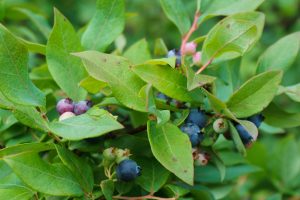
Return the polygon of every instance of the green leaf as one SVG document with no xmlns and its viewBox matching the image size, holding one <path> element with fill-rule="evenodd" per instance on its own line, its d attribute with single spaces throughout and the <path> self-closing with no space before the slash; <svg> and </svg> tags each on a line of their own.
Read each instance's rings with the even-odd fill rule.
<svg viewBox="0 0 300 200">
<path fill-rule="evenodd" d="M 212 60 L 216 61 L 216 62 L 228 60 L 239 57 L 243 55 L 253 47 L 256 42 L 257 42 L 261 35 L 264 23 L 264 14 L 257 12 L 247 12 L 245 13 L 240 13 L 227 17 L 221 21 L 211 29 L 207 36 L 203 45 L 202 52 L 202 62 L 206 63 Z"/>
<path fill-rule="evenodd" d="M 154 159 L 139 159 L 141 160 L 137 160 L 142 169 L 142 176 L 138 177 L 136 181 L 138 185 L 139 185 L 144 189 L 149 192 L 156 192 L 165 184 L 168 179 L 170 172 L 167 170 L 159 163 Z"/>
<path fill-rule="evenodd" d="M 145 62 L 146 64 L 159 65 L 168 65 L 172 67 L 173 68 L 175 68 L 176 62 L 176 57 L 169 57 L 171 58 L 166 58 L 152 59 Z"/>
<path fill-rule="evenodd" d="M 205 183 L 220 183 L 220 175 L 218 169 L 214 166 L 208 165 L 206 166 L 200 167 L 196 167 L 195 170 L 195 180 L 196 182 Z M 260 168 L 257 167 L 252 165 L 234 165 L 236 166 L 231 166 L 226 168 L 226 175 L 224 181 L 231 181 L 244 175 L 260 171 Z"/>
<path fill-rule="evenodd" d="M 0 163 L 0 171 L 1 173 L 0 178 L 1 176 L 0 183 L 0 199 L 19 200 L 29 200 L 34 195 L 34 191 L 23 183 L 22 182 L 13 172 L 10 168 L 5 162 L 1 160 Z"/>
<path fill-rule="evenodd" d="M 147 111 L 146 103 L 146 99 L 139 96 L 140 91 L 145 84 L 136 74 L 132 72 L 130 68 L 131 64 L 130 61 L 122 57 L 106 54 L 94 51 L 87 51 L 83 52 L 77 53 L 72 54 L 81 58 L 89 74 L 94 78 L 101 81 L 107 82 L 110 86 L 114 95 L 118 101 L 128 107 L 135 110 L 143 112 Z"/>
<path fill-rule="evenodd" d="M 29 61 L 27 48 L 23 45 L 2 25 L 0 25 L 0 90 L 4 96 L 13 102 L 24 105 L 43 106 L 45 105 L 45 97 L 43 93 L 30 81 L 28 71 L 28 61 Z"/>
<path fill-rule="evenodd" d="M 227 103 L 228 109 L 234 113 L 238 118 L 247 117 L 262 111 L 273 99 L 278 89 L 278 87 L 282 77 L 282 71 L 270 71 L 258 75 L 253 77 L 246 82 L 232 95 Z"/>
<path fill-rule="evenodd" d="M 293 63 L 295 61 L 300 49 L 300 32 L 296 32 L 296 33 L 291 34 L 284 37 L 279 40 L 271 46 L 264 52 L 260 58 L 259 58 L 257 71 L 259 73 L 270 70 L 282 70 L 286 71 Z"/>
<path fill-rule="evenodd" d="M 55 149 L 54 145 L 51 143 L 29 143 L 25 144 L 22 144 L 5 148 L 1 150 L 0 151 L 0 159 L 2 159 L 6 157 L 12 157 L 17 156 L 23 154 L 29 153 L 46 151 Z"/>
<path fill-rule="evenodd" d="M 154 55 L 157 56 L 166 56 L 168 52 L 168 50 L 165 43 L 164 42 L 162 38 L 159 38 L 155 40 L 154 49 Z"/>
<path fill-rule="evenodd" d="M 17 120 L 16 119 L 10 111 L 0 109 L 0 133 L 7 129 L 16 123 L 17 123 Z"/>
<path fill-rule="evenodd" d="M 172 124 L 168 123 L 158 128 L 156 127 L 156 123 L 149 121 L 147 129 L 148 131 L 148 136 L 150 143 L 151 149 L 156 159 L 167 169 L 173 173 L 179 178 L 188 184 L 193 185 L 194 174 L 194 170 L 192 154 L 192 149 L 191 144 L 187 135 L 182 133 L 179 128 Z"/>
<path fill-rule="evenodd" d="M 234 126 L 230 121 L 229 123 L 231 138 L 232 138 L 236 148 L 240 154 L 241 153 L 244 156 L 248 155 L 247 154 L 245 147 L 239 135 L 239 134 Z"/>
<path fill-rule="evenodd" d="M 79 82 L 86 77 L 86 73 L 84 67 L 80 61 L 80 60 L 69 54 L 72 52 L 76 52 L 82 50 L 79 39 L 74 29 L 70 23 L 59 11 L 55 9 L 55 19 L 54 26 L 49 38 L 46 49 L 46 56 L 49 70 L 53 78 L 69 97 L 76 101 L 80 100 L 85 99 L 86 95 L 86 91 L 78 86 Z"/>
<path fill-rule="evenodd" d="M 186 11 L 185 6 L 181 0 L 160 0 L 161 5 L 166 15 L 177 27 L 182 35 L 186 34 L 188 31 L 191 25 L 191 24 L 187 10 Z"/>
<path fill-rule="evenodd" d="M 60 196 L 79 196 L 83 195 L 83 191 L 81 189 L 79 184 L 68 169 L 64 165 L 60 164 L 50 164 L 44 161 L 35 153 L 27 153 L 9 157 L 5 157 L 4 160 L 12 169 L 18 176 L 23 181 L 28 185 L 34 189 L 40 192 L 51 195 Z"/>
<path fill-rule="evenodd" d="M 147 64 L 137 65 L 132 68 L 135 73 L 145 81 L 153 85 L 156 89 L 170 97 L 181 101 L 188 102 L 201 102 L 203 98 L 201 91 L 197 89 L 198 90 L 188 91 L 187 88 L 187 81 L 186 77 L 181 74 L 176 70 L 170 67 L 166 66 L 151 65 Z"/>
<path fill-rule="evenodd" d="M 195 74 L 194 71 L 189 68 L 187 70 L 187 89 L 190 91 L 196 88 L 201 87 L 208 84 L 212 84 L 216 79 L 217 78 L 212 76 L 200 74 Z"/>
<path fill-rule="evenodd" d="M 106 84 L 108 83 L 106 83 L 102 81 L 97 80 L 90 76 L 88 76 L 88 77 L 82 80 L 79 84 L 80 86 L 89 92 L 93 94 L 95 94 L 99 92 L 108 85 Z"/>
<path fill-rule="evenodd" d="M 102 181 L 100 185 L 102 192 L 105 197 L 105 199 L 110 200 L 114 199 L 111 197 L 113 197 L 114 189 L 114 184 L 113 180 L 105 180 L 103 181 Z"/>
<path fill-rule="evenodd" d="M 223 182 L 225 178 L 226 174 L 226 167 L 224 163 L 216 152 L 213 152 L 212 156 L 212 160 L 219 171 L 220 177 L 220 181 Z"/>
<path fill-rule="evenodd" d="M 62 121 L 55 121 L 49 124 L 51 131 L 55 134 L 69 140 L 78 140 L 100 136 L 115 130 L 122 129 L 123 125 L 116 121 L 116 119 L 110 114 L 107 111 L 98 109 L 95 108 L 84 114 L 78 116 L 72 117 Z"/>
<path fill-rule="evenodd" d="M 201 23 L 206 20 L 212 17 L 217 16 L 223 16 L 232 15 L 238 13 L 247 12 L 256 10 L 257 7 L 265 1 L 263 0 L 228 0 L 224 1 L 216 0 L 202 0 L 203 4 L 207 4 L 207 6 L 205 6 L 201 5 L 201 8 L 202 14 L 200 18 L 199 23 Z"/>
<path fill-rule="evenodd" d="M 127 58 L 134 64 L 139 64 L 143 63 L 148 60 L 151 59 L 151 53 L 150 55 L 148 44 L 146 40 L 144 39 L 142 39 L 134 44 L 126 50 L 123 56 L 126 58 Z"/>
<path fill-rule="evenodd" d="M 263 112 L 264 117 L 265 115 L 265 122 L 270 125 L 276 127 L 285 128 L 289 128 L 296 127 L 300 126 L 300 113 L 289 113 L 283 110 L 279 107 L 273 103 L 272 102 Z"/>
<path fill-rule="evenodd" d="M 229 118 L 233 120 L 238 121 L 231 111 L 228 109 L 226 104 L 220 100 L 215 96 L 203 88 L 201 88 L 201 90 L 208 99 L 210 103 L 210 104 L 214 111 L 218 113 L 223 114 Z"/>
<path fill-rule="evenodd" d="M 31 42 L 21 38 L 18 38 L 19 40 L 20 41 L 26 46 L 29 51 L 33 53 L 37 53 L 42 55 L 46 55 L 46 46 L 42 44 Z"/>
<path fill-rule="evenodd" d="M 292 86 L 289 86 L 281 88 L 283 93 L 285 94 L 291 99 L 296 102 L 300 102 L 300 83 Z"/>
<path fill-rule="evenodd" d="M 124 28 L 125 24 L 125 15 L 124 0 L 97 0 L 97 7 L 96 12 L 94 16 L 88 25 L 87 28 L 82 37 L 82 42 L 83 46 L 87 49 L 92 50 L 104 51 L 107 47 L 109 45 L 121 34 Z"/>
<path fill-rule="evenodd" d="M 47 19 L 43 16 L 35 13 L 27 9 L 21 8 L 15 8 L 13 9 L 23 14 L 30 19 L 37 28 L 43 35 L 46 39 L 47 39 L 50 33 L 51 29 L 49 24 L 48 23 Z"/>
<path fill-rule="evenodd" d="M 12 111 L 15 117 L 22 123 L 32 128 L 47 132 L 49 129 L 47 120 L 44 117 L 43 119 L 42 113 L 38 112 L 36 108 L 32 106 L 25 106 L 15 105 L 13 110 Z"/>
<path fill-rule="evenodd" d="M 88 193 L 92 192 L 94 184 L 94 179 L 92 170 L 87 161 L 76 156 L 75 154 L 68 150 L 58 145 L 55 145 L 57 152 L 59 157 L 63 163 L 73 174 L 80 184 L 83 190 Z"/>
</svg>

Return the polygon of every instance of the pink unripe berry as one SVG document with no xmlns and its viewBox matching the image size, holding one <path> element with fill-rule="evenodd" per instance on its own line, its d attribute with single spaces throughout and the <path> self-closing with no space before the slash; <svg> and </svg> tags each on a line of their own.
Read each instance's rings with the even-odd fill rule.
<svg viewBox="0 0 300 200">
<path fill-rule="evenodd" d="M 196 51 L 197 44 L 193 42 L 188 42 L 190 43 L 186 43 L 183 50 L 183 54 L 188 55 L 193 55 Z"/>
<path fill-rule="evenodd" d="M 65 112 L 59 117 L 59 121 L 65 120 L 69 118 L 73 117 L 76 115 L 72 112 Z"/>
<path fill-rule="evenodd" d="M 194 65 L 200 65 L 201 63 L 201 52 L 196 52 L 193 56 L 193 61 Z"/>
<path fill-rule="evenodd" d="M 62 114 L 66 112 L 73 112 L 74 106 L 74 104 L 72 100 L 73 99 L 67 98 L 63 99 L 62 99 L 57 103 L 56 108 L 60 115 L 61 114 Z"/>
</svg>

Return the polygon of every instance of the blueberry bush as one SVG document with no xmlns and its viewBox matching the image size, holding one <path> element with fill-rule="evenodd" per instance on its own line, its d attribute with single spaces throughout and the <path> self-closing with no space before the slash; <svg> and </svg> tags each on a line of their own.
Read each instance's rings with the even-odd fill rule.
<svg viewBox="0 0 300 200">
<path fill-rule="evenodd" d="M 299 0 L 188 0 L 157 0 L 153 1 L 123 0 L 54 0 L 50 1 L 28 0 L 0 0 L 0 200 L 78 200 L 125 199 L 184 200 L 201 199 L 205 200 L 264 199 L 270 200 L 295 199 L 300 198 L 300 103 L 299 55 L 300 41 Z"/>
</svg>

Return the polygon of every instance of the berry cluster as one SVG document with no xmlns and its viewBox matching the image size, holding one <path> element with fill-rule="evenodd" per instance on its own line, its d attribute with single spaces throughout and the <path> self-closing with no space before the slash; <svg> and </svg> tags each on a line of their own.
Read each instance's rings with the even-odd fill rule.
<svg viewBox="0 0 300 200">
<path fill-rule="evenodd" d="M 115 167 L 116 176 L 119 181 L 129 182 L 134 180 L 139 176 L 141 175 L 141 167 L 137 165 L 137 163 L 129 158 L 130 154 L 129 150 L 125 148 L 125 150 L 112 147 L 111 148 L 105 149 L 103 153 L 103 161 L 102 163 L 105 169 L 105 173 L 108 178 L 113 178 L 113 174 L 111 174 L 111 169 Z"/>
<path fill-rule="evenodd" d="M 179 67 L 181 64 L 181 56 L 184 55 L 193 56 L 193 64 L 196 65 L 201 65 L 201 53 L 199 50 L 198 52 L 196 51 L 197 45 L 195 42 L 187 42 L 183 47 L 182 52 L 178 50 L 174 49 L 170 50 L 167 55 L 168 58 L 172 57 L 176 57 L 176 67 Z"/>
<path fill-rule="evenodd" d="M 59 121 L 61 121 L 67 119 L 76 115 L 80 115 L 83 114 L 89 110 L 92 106 L 92 102 L 87 100 L 76 102 L 78 103 L 74 103 L 72 99 L 68 98 L 63 99 L 59 100 L 56 106 L 57 111 L 60 115 Z"/>
</svg>

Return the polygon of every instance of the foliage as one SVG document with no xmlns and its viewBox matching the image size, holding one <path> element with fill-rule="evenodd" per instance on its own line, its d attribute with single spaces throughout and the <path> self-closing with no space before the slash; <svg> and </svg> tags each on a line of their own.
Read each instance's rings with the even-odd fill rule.
<svg viewBox="0 0 300 200">
<path fill-rule="evenodd" d="M 209 199 L 286 199 L 300 196 L 300 140 L 298 135 L 300 123 L 300 99 L 299 74 L 300 25 L 298 15 L 299 0 L 222 0 L 159 0 L 148 2 L 120 0 L 53 1 L 23 0 L 0 0 L 0 199 L 78 200 L 91 199 Z M 57 101 L 70 97 L 75 103 L 69 100 L 70 106 L 84 106 L 82 114 L 58 113 L 56 109 Z"/>
</svg>

